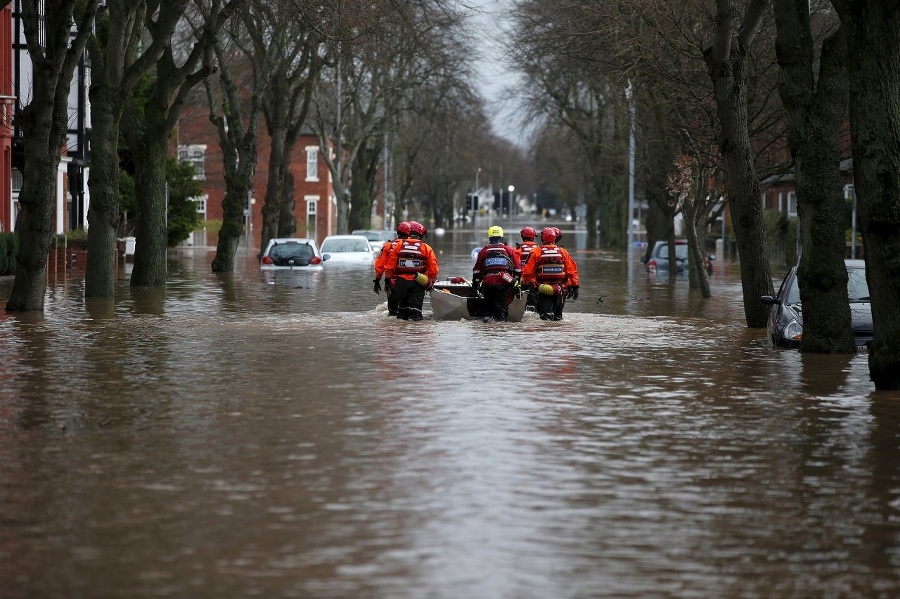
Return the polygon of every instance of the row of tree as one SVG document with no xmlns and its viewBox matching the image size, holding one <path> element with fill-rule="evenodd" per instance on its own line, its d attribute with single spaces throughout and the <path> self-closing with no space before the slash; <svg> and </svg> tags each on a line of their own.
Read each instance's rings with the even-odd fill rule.
<svg viewBox="0 0 900 599">
<path fill-rule="evenodd" d="M 802 247 L 798 271 L 804 315 L 803 352 L 854 352 L 845 267 L 845 211 L 839 167 L 850 126 L 855 183 L 876 334 L 869 355 L 870 375 L 878 388 L 900 388 L 900 317 L 895 309 L 900 299 L 900 136 L 900 5 L 872 0 L 703 0 L 660 2 L 655 0 L 517 0 L 513 11 L 515 44 L 510 58 L 525 76 L 522 92 L 529 97 L 533 116 L 542 117 L 546 130 L 564 129 L 581 150 L 578 156 L 584 177 L 594 190 L 587 212 L 598 217 L 600 236 L 614 246 L 630 224 L 623 200 L 628 179 L 627 146 L 632 130 L 638 141 L 638 180 L 651 207 L 650 236 L 674 242 L 673 217 L 677 209 L 684 214 L 691 252 L 692 282 L 710 295 L 701 255 L 704 231 L 728 201 L 739 256 L 746 321 L 749 327 L 765 327 L 769 309 L 758 300 L 773 291 L 761 201 L 761 178 L 794 169 Z"/>
<path fill-rule="evenodd" d="M 472 38 L 467 27 L 468 9 L 447 0 L 372 3 L 359 0 L 38 0 L 22 2 L 21 17 L 34 69 L 33 88 L 16 119 L 24 135 L 25 168 L 17 230 L 21 240 L 16 276 L 7 311 L 43 310 L 54 205 L 54 181 L 67 129 L 67 99 L 74 69 L 86 51 L 92 67 L 90 94 L 92 122 L 88 246 L 85 286 L 86 297 L 113 297 L 116 242 L 122 207 L 122 147 L 126 148 L 134 182 L 135 251 L 132 286 L 163 287 L 166 281 L 167 219 L 167 155 L 171 153 L 170 140 L 185 104 L 204 94 L 222 151 L 225 186 L 222 221 L 212 271 L 232 272 L 240 236 L 244 234 L 244 209 L 256 172 L 259 136 L 267 135 L 271 146 L 260 243 L 295 232 L 291 158 L 302 130 L 315 131 L 332 179 L 338 206 L 337 232 L 368 227 L 378 187 L 390 175 L 392 208 L 398 221 L 406 212 L 440 226 L 451 226 L 477 167 L 512 160 L 514 155 L 490 131 L 485 107 L 472 82 Z"/>
</svg>

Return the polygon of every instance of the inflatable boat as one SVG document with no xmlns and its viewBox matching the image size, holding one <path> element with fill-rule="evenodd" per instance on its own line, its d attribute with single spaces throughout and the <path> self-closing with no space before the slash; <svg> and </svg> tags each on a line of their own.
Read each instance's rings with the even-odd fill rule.
<svg viewBox="0 0 900 599">
<path fill-rule="evenodd" d="M 436 281 L 433 288 L 430 292 L 430 299 L 434 320 L 454 320 L 467 319 L 472 320 L 481 319 L 492 314 L 483 299 L 472 286 L 471 282 L 461 277 L 455 277 L 450 279 Z M 524 316 L 526 305 L 527 297 L 524 293 L 519 297 L 513 297 L 508 309 L 508 322 L 520 322 Z"/>
</svg>

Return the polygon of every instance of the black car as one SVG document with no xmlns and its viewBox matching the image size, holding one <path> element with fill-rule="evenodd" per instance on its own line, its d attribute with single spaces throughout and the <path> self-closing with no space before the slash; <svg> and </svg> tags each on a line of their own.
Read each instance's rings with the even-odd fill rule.
<svg viewBox="0 0 900 599">
<path fill-rule="evenodd" d="M 763 296 L 759 299 L 763 304 L 770 305 L 771 310 L 768 322 L 768 335 L 774 347 L 798 348 L 803 334 L 802 307 L 797 277 L 797 267 L 793 266 L 787 273 L 776 296 Z M 867 348 L 871 345 L 873 334 L 873 325 L 869 292 L 866 277 L 864 260 L 844 260 L 848 271 L 848 293 L 852 322 L 851 326 L 858 348 Z"/>
</svg>

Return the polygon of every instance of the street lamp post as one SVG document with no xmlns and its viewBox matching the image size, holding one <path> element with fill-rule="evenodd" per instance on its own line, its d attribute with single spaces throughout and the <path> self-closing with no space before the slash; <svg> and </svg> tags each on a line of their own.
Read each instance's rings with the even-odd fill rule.
<svg viewBox="0 0 900 599">
<path fill-rule="evenodd" d="M 628 210 L 628 252 L 630 253 L 634 245 L 634 225 L 633 221 L 634 217 L 635 199 L 634 195 L 635 175 L 635 104 L 633 93 L 632 85 L 629 79 L 626 95 L 629 102 L 630 122 L 629 147 Z"/>
<path fill-rule="evenodd" d="M 511 223 L 512 220 L 513 193 L 515 189 L 515 185 L 508 185 L 509 196 L 508 207 L 509 215 L 509 219 Z"/>
</svg>

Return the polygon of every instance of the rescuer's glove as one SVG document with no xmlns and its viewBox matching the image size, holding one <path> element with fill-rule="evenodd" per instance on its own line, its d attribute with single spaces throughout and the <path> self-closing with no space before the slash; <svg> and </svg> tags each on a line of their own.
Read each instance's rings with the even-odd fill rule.
<svg viewBox="0 0 900 599">
<path fill-rule="evenodd" d="M 569 299 L 576 300 L 578 299 L 578 295 L 579 287 L 576 285 L 569 287 L 567 293 L 567 298 Z"/>
<path fill-rule="evenodd" d="M 428 285 L 429 281 L 428 277 L 423 273 L 417 273 L 414 278 L 415 282 L 424 287 Z"/>
<path fill-rule="evenodd" d="M 522 294 L 522 287 L 520 279 L 517 278 L 514 283 L 513 288 L 516 298 L 520 298 Z"/>
<path fill-rule="evenodd" d="M 379 294 L 380 294 L 381 290 L 381 281 L 380 279 L 376 279 L 373 281 L 374 285 L 373 289 L 374 293 Z"/>
</svg>

